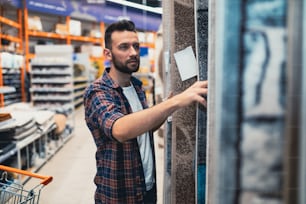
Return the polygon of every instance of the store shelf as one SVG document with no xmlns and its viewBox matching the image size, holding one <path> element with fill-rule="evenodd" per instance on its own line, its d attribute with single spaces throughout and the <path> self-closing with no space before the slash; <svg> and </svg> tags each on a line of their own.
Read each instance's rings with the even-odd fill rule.
<svg viewBox="0 0 306 204">
<path fill-rule="evenodd" d="M 81 90 L 85 90 L 85 88 L 86 88 L 88 84 L 87 85 L 87 80 L 86 83 L 82 84 L 78 84 L 74 86 L 74 90 L 76 91 Z"/>
<path fill-rule="evenodd" d="M 38 41 L 38 40 L 42 41 L 47 41 L 50 43 L 54 42 L 54 44 L 71 45 L 76 48 L 84 43 L 87 45 L 103 46 L 104 41 L 102 37 L 85 36 L 70 34 L 72 29 L 71 27 L 69 30 L 69 25 L 71 20 L 69 16 L 62 16 L 58 18 L 54 18 L 57 16 L 51 14 L 47 14 L 36 12 L 30 11 L 26 8 L 23 9 L 24 14 L 25 36 L 25 45 L 26 63 L 26 67 L 29 72 L 30 70 L 30 60 L 36 57 L 31 46 L 35 45 Z M 40 19 L 42 24 L 44 24 L 45 16 L 52 17 L 52 22 L 48 22 L 48 24 L 53 24 L 52 28 L 55 28 L 57 23 L 67 27 L 63 27 L 63 31 L 59 33 L 56 33 L 56 30 L 51 30 L 53 31 L 47 30 L 48 31 L 42 30 L 34 30 L 30 27 L 28 19 L 34 16 L 38 16 Z M 82 26 L 88 24 L 88 30 L 92 30 L 93 26 L 92 25 L 99 27 L 100 32 L 103 33 L 104 31 L 104 22 L 91 22 L 84 20 L 78 20 L 81 22 Z M 101 56 L 97 56 L 93 55 L 92 58 L 94 60 L 103 60 L 103 55 L 101 52 Z M 93 53 L 89 53 L 90 55 Z"/>
<path fill-rule="evenodd" d="M 86 78 L 88 77 L 84 77 L 83 76 L 79 77 L 75 77 L 74 79 L 74 83 L 81 83 L 81 86 L 83 84 L 87 84 L 88 79 Z"/>
<path fill-rule="evenodd" d="M 71 89 L 69 88 L 65 89 L 58 87 L 60 88 L 54 87 L 33 87 L 29 90 L 33 93 L 38 92 L 45 93 L 43 92 L 50 93 L 48 92 L 53 93 L 54 91 L 54 93 L 58 92 L 59 93 L 64 92 L 62 93 L 71 92 Z"/>
<path fill-rule="evenodd" d="M 56 126 L 54 118 L 55 112 L 37 110 L 30 107 L 29 104 L 20 104 L 18 105 L 14 105 L 1 108 L 0 111 L 4 113 L 9 113 L 11 118 L 0 122 L 1 136 L 1 146 L 0 163 L 20 169 L 36 171 L 50 158 L 59 150 L 64 142 L 53 136 L 55 135 Z M 19 177 L 20 182 L 24 182 L 24 178 Z"/>
<path fill-rule="evenodd" d="M 13 103 L 25 101 L 26 95 L 24 86 L 25 82 L 24 68 L 25 66 L 23 54 L 22 24 L 22 13 L 20 9 L 15 8 L 16 12 L 13 16 L 6 10 L 3 11 L 4 6 L 0 5 L 0 9 L 3 10 L 2 15 L 0 17 L 0 23 L 1 31 L 0 36 L 1 40 L 0 44 L 0 87 L 14 87 L 15 92 L 11 90 L 0 93 L 0 107 L 3 107 Z M 4 32 L 8 30 L 11 32 Z"/>
<path fill-rule="evenodd" d="M 57 113 L 64 114 L 67 118 L 66 126 L 64 131 L 61 135 L 61 140 L 65 142 L 68 139 L 73 135 L 74 127 L 74 112 L 73 79 L 73 65 L 72 61 L 73 57 L 73 49 L 71 45 L 36 45 L 35 50 L 36 56 L 32 59 L 31 68 L 32 69 L 31 76 L 31 97 L 33 106 L 42 110 L 51 110 Z"/>
<path fill-rule="evenodd" d="M 146 47 L 153 48 L 154 50 L 155 46 L 155 43 L 154 42 L 152 43 L 141 43 L 140 46 L 142 47 Z"/>
<path fill-rule="evenodd" d="M 54 33 L 49 32 L 37 31 L 29 30 L 28 33 L 29 36 L 38 37 L 48 38 L 59 39 L 65 40 L 67 39 L 67 35 L 65 35 Z"/>
<path fill-rule="evenodd" d="M 0 23 L 3 23 L 16 28 L 21 29 L 21 27 L 20 23 L 13 21 L 2 16 L 0 16 Z"/>
<path fill-rule="evenodd" d="M 0 94 L 8 93 L 12 93 L 16 92 L 16 88 L 12 86 L 1 86 L 0 89 Z"/>
<path fill-rule="evenodd" d="M 18 151 L 18 149 L 15 145 L 13 148 L 9 149 L 10 150 L 3 152 L 5 153 L 0 154 L 0 162 L 1 164 L 6 160 L 14 156 Z"/>
<path fill-rule="evenodd" d="M 8 35 L 2 34 L 0 35 L 1 39 L 5 39 L 12 42 L 19 43 L 21 44 L 23 42 L 22 39 L 21 39 L 17 37 L 12 36 Z"/>
<path fill-rule="evenodd" d="M 79 76 L 74 78 L 74 104 L 75 108 L 76 108 L 83 104 L 83 97 L 84 91 L 88 85 L 88 78 L 83 76 Z"/>
<path fill-rule="evenodd" d="M 101 38 L 86 37 L 84 36 L 74 36 L 70 35 L 69 37 L 71 40 L 85 42 L 95 43 L 100 44 L 101 42 Z"/>
<path fill-rule="evenodd" d="M 0 163 L 4 163 L 13 160 L 12 166 L 17 165 L 16 167 L 34 171 L 38 170 L 43 165 L 74 135 L 74 109 L 83 104 L 83 94 L 89 82 L 94 77 L 89 77 L 89 71 L 84 72 L 81 76 L 74 76 L 72 57 L 73 50 L 78 50 L 82 54 L 86 54 L 90 65 L 95 61 L 101 74 L 104 69 L 104 61 L 102 49 L 104 46 L 104 39 L 98 35 L 104 33 L 104 22 L 92 22 L 80 19 L 79 20 L 85 27 L 81 29 L 82 33 L 89 36 L 82 36 L 70 34 L 69 26 L 70 16 L 59 16 L 41 13 L 37 11 L 30 11 L 26 8 L 21 9 L 8 7 L 0 5 L 2 9 L 0 20 L 0 27 L 8 27 L 12 30 L 16 31 L 14 35 L 10 33 L 0 32 L 0 38 L 16 44 L 15 49 L 8 52 L 14 57 L 23 56 L 22 63 L 17 67 L 2 66 L 4 61 L 7 62 L 7 58 L 0 57 L 0 107 L 4 107 L 17 103 L 26 101 L 26 93 L 25 86 L 26 82 L 31 84 L 29 91 L 31 103 L 36 110 L 50 110 L 67 116 L 67 121 L 65 129 L 58 138 L 54 136 L 56 127 L 52 125 L 36 131 L 28 137 L 18 140 L 14 140 L 14 146 L 4 153 L 0 153 Z M 48 29 L 44 30 L 34 30 L 29 27 L 28 16 L 38 15 L 44 22 L 43 16 L 47 16 Z M 55 33 L 54 27 L 58 23 L 67 24 L 67 33 L 63 34 Z M 154 48 L 154 43 L 141 43 L 141 46 Z M 5 13 L 13 14 L 13 9 L 16 9 L 16 16 L 6 16 Z M 0 43 L 0 51 L 7 51 L 5 46 Z M 97 35 L 94 35 L 89 31 L 98 30 Z M 57 57 L 65 60 L 49 61 Z M 30 76 L 29 81 L 26 81 L 26 75 Z M 48 45 L 37 45 L 41 43 L 45 43 Z M 34 165 L 30 164 L 35 160 Z"/>
<path fill-rule="evenodd" d="M 1 68 L 1 84 L 0 86 L 5 87 L 12 87 L 14 88 L 9 90 L 11 91 L 1 92 L 0 90 L 0 94 L 2 94 L 2 106 L 6 106 L 16 102 L 20 102 L 24 101 L 25 92 L 24 87 L 24 75 L 23 68 L 19 67 L 18 63 L 13 62 L 17 59 L 13 59 L 19 55 L 8 53 L 1 53 L 1 59 L 6 61 L 1 62 L 2 67 Z"/>
<path fill-rule="evenodd" d="M 73 50 L 72 46 L 68 45 L 38 45 L 35 47 L 36 57 L 32 59 L 31 67 L 32 71 L 31 76 L 31 86 L 32 102 L 34 106 L 44 108 L 48 107 L 53 109 L 66 107 L 70 108 L 73 107 L 73 64 L 72 62 Z"/>
</svg>

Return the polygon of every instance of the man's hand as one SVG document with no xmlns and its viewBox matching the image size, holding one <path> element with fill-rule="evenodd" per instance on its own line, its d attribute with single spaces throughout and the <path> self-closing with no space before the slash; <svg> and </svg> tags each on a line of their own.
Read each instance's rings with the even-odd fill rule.
<svg viewBox="0 0 306 204">
<path fill-rule="evenodd" d="M 205 81 L 198 81 L 188 88 L 183 92 L 174 96 L 169 99 L 171 100 L 175 100 L 179 107 L 181 108 L 189 105 L 194 102 L 197 102 L 205 106 L 206 107 L 207 106 L 207 102 L 204 96 L 207 95 L 208 91 L 208 82 L 207 80 Z"/>
<path fill-rule="evenodd" d="M 123 142 L 130 139 L 135 138 L 140 135 L 150 130 L 156 129 L 158 127 L 175 111 L 179 109 L 187 106 L 195 102 L 197 102 L 205 106 L 206 106 L 206 101 L 204 96 L 207 95 L 208 89 L 207 90 L 208 82 L 206 81 L 198 81 L 181 93 L 171 97 L 164 101 L 150 108 L 140 111 L 129 114 L 124 116 L 120 118 L 114 123 L 112 131 L 113 135 L 118 141 Z"/>
</svg>

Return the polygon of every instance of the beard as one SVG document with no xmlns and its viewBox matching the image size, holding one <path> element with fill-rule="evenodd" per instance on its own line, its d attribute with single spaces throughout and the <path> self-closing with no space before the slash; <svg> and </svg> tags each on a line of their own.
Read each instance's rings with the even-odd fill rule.
<svg viewBox="0 0 306 204">
<path fill-rule="evenodd" d="M 117 59 L 113 54 L 112 61 L 113 63 L 115 68 L 119 71 L 123 73 L 130 74 L 134 73 L 132 72 L 137 72 L 139 70 L 140 62 L 139 58 L 137 57 L 135 57 L 123 63 L 118 60 Z"/>
</svg>

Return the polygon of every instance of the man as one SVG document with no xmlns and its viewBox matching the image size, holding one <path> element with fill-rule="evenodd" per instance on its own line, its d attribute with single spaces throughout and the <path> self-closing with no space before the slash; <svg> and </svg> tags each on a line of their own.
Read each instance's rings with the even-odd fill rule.
<svg viewBox="0 0 306 204">
<path fill-rule="evenodd" d="M 95 195 L 95 200 L 96 204 L 105 203 L 109 204 L 116 203 L 128 204 L 129 203 L 156 203 L 155 162 L 153 139 L 153 131 L 159 128 L 162 123 L 176 110 L 187 106 L 196 101 L 206 106 L 206 102 L 203 96 L 207 94 L 207 81 L 201 82 L 197 82 L 180 94 L 173 96 L 167 100 L 150 108 L 147 105 L 144 92 L 141 87 L 141 82 L 131 74 L 138 71 L 140 62 L 140 45 L 134 23 L 126 20 L 122 20 L 108 26 L 105 32 L 105 45 L 104 54 L 106 59 L 110 61 L 110 67 L 105 70 L 102 77 L 93 82 L 87 89 L 84 96 L 85 118 L 88 126 L 94 138 L 97 148 L 96 156 L 97 172 L 94 180 L 97 187 Z"/>
</svg>

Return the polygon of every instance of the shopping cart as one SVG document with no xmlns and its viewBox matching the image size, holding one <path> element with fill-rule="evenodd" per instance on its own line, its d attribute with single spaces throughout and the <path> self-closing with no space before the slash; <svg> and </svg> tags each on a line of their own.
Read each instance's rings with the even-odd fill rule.
<svg viewBox="0 0 306 204">
<path fill-rule="evenodd" d="M 0 185 L 0 204 L 38 204 L 39 202 L 40 193 L 43 187 L 52 181 L 52 176 L 45 176 L 34 173 L 27 171 L 14 168 L 2 165 L 0 165 L 0 170 L 4 171 L 3 172 L 1 176 Z M 26 190 L 24 185 L 20 183 L 20 182 L 13 179 L 8 179 L 8 173 L 13 173 L 16 175 L 22 175 L 26 176 L 30 178 L 34 177 L 42 180 L 40 183 L 29 190 Z"/>
</svg>

